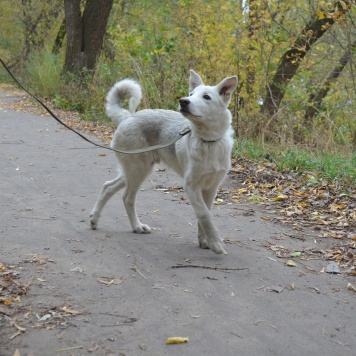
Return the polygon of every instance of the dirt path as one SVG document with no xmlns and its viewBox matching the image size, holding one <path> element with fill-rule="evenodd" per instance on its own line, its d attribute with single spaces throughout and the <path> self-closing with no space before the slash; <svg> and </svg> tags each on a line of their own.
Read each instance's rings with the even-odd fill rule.
<svg viewBox="0 0 356 356">
<path fill-rule="evenodd" d="M 61 127 L 50 118 L 10 110 L 2 107 L 0 97 L 0 176 L 1 213 L 0 218 L 0 274 L 0 296 L 12 290 L 11 305 L 0 304 L 0 356 L 13 356 L 17 349 L 19 355 L 307 355 L 339 355 L 352 354 L 356 348 L 355 292 L 346 288 L 349 283 L 355 284 L 354 277 L 319 272 L 329 263 L 321 259 L 288 257 L 290 252 L 327 247 L 332 243 L 311 233 L 307 235 L 263 219 L 264 215 L 255 205 L 230 204 L 225 201 L 214 208 L 215 220 L 227 244 L 228 256 L 219 256 L 197 247 L 195 216 L 183 193 L 179 189 L 180 179 L 167 171 L 157 171 L 146 181 L 138 198 L 138 208 L 141 216 L 154 230 L 149 236 L 132 234 L 119 195 L 108 203 L 97 231 L 89 230 L 88 216 L 104 181 L 115 177 L 115 159 L 113 154 L 93 147 Z M 165 345 L 165 339 L 174 336 L 188 337 L 190 342 L 180 345 Z M 292 259 L 298 267 L 286 266 L 287 259 Z"/>
</svg>

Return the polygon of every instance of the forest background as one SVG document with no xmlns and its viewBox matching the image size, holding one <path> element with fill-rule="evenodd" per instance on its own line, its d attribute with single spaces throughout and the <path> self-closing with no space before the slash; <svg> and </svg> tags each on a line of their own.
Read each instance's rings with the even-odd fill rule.
<svg viewBox="0 0 356 356">
<path fill-rule="evenodd" d="M 238 144 L 235 153 L 251 158 L 257 157 L 279 162 L 281 170 L 286 167 L 297 170 L 310 165 L 333 177 L 344 175 L 356 180 L 356 76 L 355 69 L 356 47 L 356 1 L 283 0 L 231 0 L 225 1 L 203 0 L 174 0 L 170 1 L 148 0 L 50 0 L 0 0 L 0 56 L 23 83 L 38 95 L 51 101 L 54 107 L 78 111 L 84 120 L 106 121 L 103 105 L 107 91 L 116 81 L 128 77 L 136 79 L 143 87 L 144 97 L 140 108 L 164 108 L 176 110 L 179 97 L 187 95 L 189 69 L 193 69 L 202 75 L 207 84 L 216 84 L 224 77 L 236 74 L 239 78 L 239 86 L 230 106 Z M 10 82 L 9 78 L 4 70 L 0 70 L 0 82 Z"/>
</svg>

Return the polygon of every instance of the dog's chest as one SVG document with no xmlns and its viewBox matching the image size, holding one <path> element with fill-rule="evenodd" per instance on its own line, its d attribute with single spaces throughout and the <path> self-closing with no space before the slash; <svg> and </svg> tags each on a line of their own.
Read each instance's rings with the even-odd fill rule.
<svg viewBox="0 0 356 356">
<path fill-rule="evenodd" d="M 197 166 L 202 174 L 210 173 L 219 171 L 223 170 L 227 171 L 230 167 L 231 146 L 228 140 L 223 139 L 216 142 L 205 142 L 201 140 L 194 142 L 193 143 L 190 148 L 191 164 Z"/>
</svg>

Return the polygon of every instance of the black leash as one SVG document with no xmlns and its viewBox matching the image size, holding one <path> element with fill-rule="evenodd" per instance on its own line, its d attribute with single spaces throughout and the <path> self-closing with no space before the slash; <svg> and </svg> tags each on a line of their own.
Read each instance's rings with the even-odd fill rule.
<svg viewBox="0 0 356 356">
<path fill-rule="evenodd" d="M 0 62 L 8 73 L 19 87 L 27 93 L 41 105 L 56 121 L 65 127 L 79 136 L 86 141 L 98 147 L 110 150 L 115 152 L 127 154 L 135 154 L 147 152 L 167 147 L 171 145 L 187 134 L 191 131 L 188 127 L 182 130 L 174 137 L 170 141 L 166 143 L 161 145 L 149 146 L 149 147 L 132 150 L 127 151 L 123 150 L 117 150 L 110 147 L 98 144 L 92 141 L 85 136 L 80 133 L 69 126 L 58 118 L 45 104 L 34 95 L 27 90 L 15 77 L 10 70 L 6 65 L 0 57 Z"/>
</svg>

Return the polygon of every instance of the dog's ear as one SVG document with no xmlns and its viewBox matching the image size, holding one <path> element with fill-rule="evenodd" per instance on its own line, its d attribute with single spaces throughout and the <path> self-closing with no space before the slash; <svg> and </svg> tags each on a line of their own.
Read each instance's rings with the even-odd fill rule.
<svg viewBox="0 0 356 356">
<path fill-rule="evenodd" d="M 190 70 L 189 88 L 189 92 L 193 91 L 196 87 L 200 85 L 204 85 L 202 78 L 196 72 L 192 70 Z"/>
<path fill-rule="evenodd" d="M 231 77 L 225 78 L 222 82 L 217 85 L 217 89 L 219 93 L 220 96 L 222 96 L 224 101 L 229 101 L 231 96 L 231 95 L 236 88 L 238 83 L 238 79 L 237 76 L 233 76 Z"/>
</svg>

